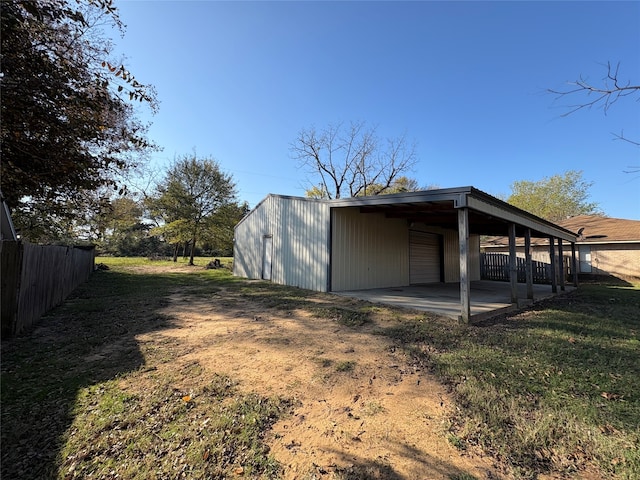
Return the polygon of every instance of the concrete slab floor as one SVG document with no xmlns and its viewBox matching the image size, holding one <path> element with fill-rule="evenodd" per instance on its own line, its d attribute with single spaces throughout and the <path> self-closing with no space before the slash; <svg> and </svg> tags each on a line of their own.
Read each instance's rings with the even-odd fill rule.
<svg viewBox="0 0 640 480">
<path fill-rule="evenodd" d="M 460 286 L 458 282 L 448 284 L 435 284 L 348 291 L 332 292 L 339 295 L 352 297 L 372 302 L 431 312 L 457 319 L 460 315 Z M 489 317 L 507 310 L 516 308 L 511 302 L 511 291 L 509 282 L 483 281 L 471 281 L 471 310 L 472 320 Z M 536 301 L 553 296 L 551 285 L 540 285 L 534 284 L 534 301 Z M 527 303 L 526 284 L 518 284 L 518 298 L 521 303 Z M 558 294 L 565 293 L 574 290 L 574 286 L 566 286 L 563 293 L 558 285 Z"/>
</svg>

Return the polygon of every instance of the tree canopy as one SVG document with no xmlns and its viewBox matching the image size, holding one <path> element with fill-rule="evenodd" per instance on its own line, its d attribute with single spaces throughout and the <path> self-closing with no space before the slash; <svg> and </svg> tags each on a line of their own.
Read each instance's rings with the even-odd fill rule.
<svg viewBox="0 0 640 480">
<path fill-rule="evenodd" d="M 506 202 L 550 221 L 556 222 L 573 216 L 591 214 L 602 214 L 597 203 L 589 201 L 589 188 L 594 184 L 583 179 L 583 171 L 570 170 L 561 175 L 556 175 L 537 181 L 517 181 L 511 184 L 511 193 Z"/>
<path fill-rule="evenodd" d="M 2 95 L 0 132 L 2 145 L 1 187 L 18 227 L 22 227 L 23 236 L 29 237 L 28 223 L 21 220 L 31 210 L 45 211 L 57 221 L 74 216 L 78 199 L 85 193 L 105 186 L 116 187 L 116 175 L 135 166 L 143 154 L 154 146 L 145 139 L 146 127 L 137 118 L 132 101 L 142 102 L 155 110 L 157 103 L 153 87 L 139 83 L 122 64 L 111 59 L 113 44 L 101 34 L 101 24 L 109 22 L 116 27 L 123 27 L 110 0 L 4 0 L 1 9 L 1 65 L 0 86 Z"/>
<path fill-rule="evenodd" d="M 307 195 L 318 198 L 335 198 L 382 194 L 387 192 L 416 165 L 417 159 L 414 145 L 408 143 L 405 136 L 389 139 L 383 142 L 376 136 L 375 128 L 369 126 L 364 122 L 351 122 L 348 127 L 342 124 L 330 125 L 318 132 L 315 128 L 302 129 L 291 146 L 292 157 L 297 160 L 300 167 L 307 170 L 310 186 L 307 190 Z"/>
<path fill-rule="evenodd" d="M 163 236 L 168 242 L 177 246 L 181 243 L 189 242 L 191 247 L 190 262 L 192 266 L 197 241 L 211 238 L 217 227 L 229 225 L 228 215 L 236 198 L 235 184 L 231 176 L 222 172 L 217 161 L 211 158 L 199 159 L 195 154 L 181 157 L 176 160 L 166 174 L 165 178 L 158 184 L 155 194 L 147 200 L 147 204 L 152 218 L 157 222 L 156 233 Z"/>
</svg>

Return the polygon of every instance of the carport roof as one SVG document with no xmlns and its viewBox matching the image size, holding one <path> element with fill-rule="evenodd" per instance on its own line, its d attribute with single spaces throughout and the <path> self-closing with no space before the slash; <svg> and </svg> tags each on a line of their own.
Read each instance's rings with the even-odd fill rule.
<svg viewBox="0 0 640 480">
<path fill-rule="evenodd" d="M 508 235 L 508 224 L 516 224 L 516 236 L 524 236 L 527 228 L 531 229 L 531 237 L 547 237 L 551 236 L 575 243 L 577 235 L 573 232 L 516 207 L 471 186 L 384 195 L 328 200 L 331 208 L 358 207 L 362 213 L 382 213 L 391 218 L 405 218 L 410 222 L 424 222 L 431 226 L 436 226 L 457 230 L 458 226 L 458 209 L 469 208 L 469 233 L 484 235 Z"/>
</svg>

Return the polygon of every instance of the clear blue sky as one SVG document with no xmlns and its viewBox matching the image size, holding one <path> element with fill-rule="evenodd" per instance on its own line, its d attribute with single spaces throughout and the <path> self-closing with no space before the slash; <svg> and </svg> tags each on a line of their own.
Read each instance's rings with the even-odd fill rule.
<svg viewBox="0 0 640 480">
<path fill-rule="evenodd" d="M 640 164 L 640 148 L 613 138 L 612 131 L 640 141 L 640 104 L 636 97 L 619 100 L 606 114 L 600 109 L 584 110 L 563 118 L 567 105 L 582 98 L 555 99 L 546 88 L 562 89 L 581 75 L 597 84 L 606 74 L 606 62 L 621 63 L 621 79 L 640 84 L 640 2 L 302 2 L 116 1 L 127 30 L 123 39 L 116 37 L 117 51 L 126 55 L 129 68 L 140 81 L 155 84 L 161 104 L 150 131 L 150 137 L 164 149 L 152 157 L 152 166 L 165 167 L 175 156 L 193 153 L 214 157 L 236 181 L 240 199 L 254 206 L 269 193 L 304 195 L 307 177 L 290 156 L 290 145 L 301 129 L 338 122 L 363 121 L 376 126 L 380 138 L 406 135 L 417 143 L 419 165 L 411 174 L 421 185 L 436 184 L 442 188 L 471 185 L 494 195 L 508 195 L 512 181 L 537 180 L 572 169 L 583 171 L 585 180 L 594 182 L 590 195 L 608 216 L 640 220 L 640 174 L 624 174 L 626 167 Z"/>
</svg>

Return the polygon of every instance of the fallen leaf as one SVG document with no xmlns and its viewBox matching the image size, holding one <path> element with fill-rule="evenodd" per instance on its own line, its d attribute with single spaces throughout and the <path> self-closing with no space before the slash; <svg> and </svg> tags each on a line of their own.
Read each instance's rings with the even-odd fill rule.
<svg viewBox="0 0 640 480">
<path fill-rule="evenodd" d="M 568 340 L 570 344 L 571 342 L 573 345 L 576 341 L 574 337 L 570 337 Z"/>
<path fill-rule="evenodd" d="M 187 396 L 183 396 L 182 399 L 185 403 L 189 403 L 192 399 L 190 395 L 185 395 Z"/>
<path fill-rule="evenodd" d="M 242 475 L 244 472 L 244 468 L 242 466 L 238 466 L 240 467 L 237 467 L 233 470 L 234 474 L 238 475 Z"/>
<path fill-rule="evenodd" d="M 601 395 L 604 398 L 608 400 L 613 400 L 622 398 L 622 395 L 617 394 L 608 392 L 602 392 Z"/>
<path fill-rule="evenodd" d="M 619 433 L 621 433 L 616 428 L 609 424 L 604 424 L 606 425 L 600 425 L 599 428 L 602 433 L 608 435 Z"/>
</svg>

